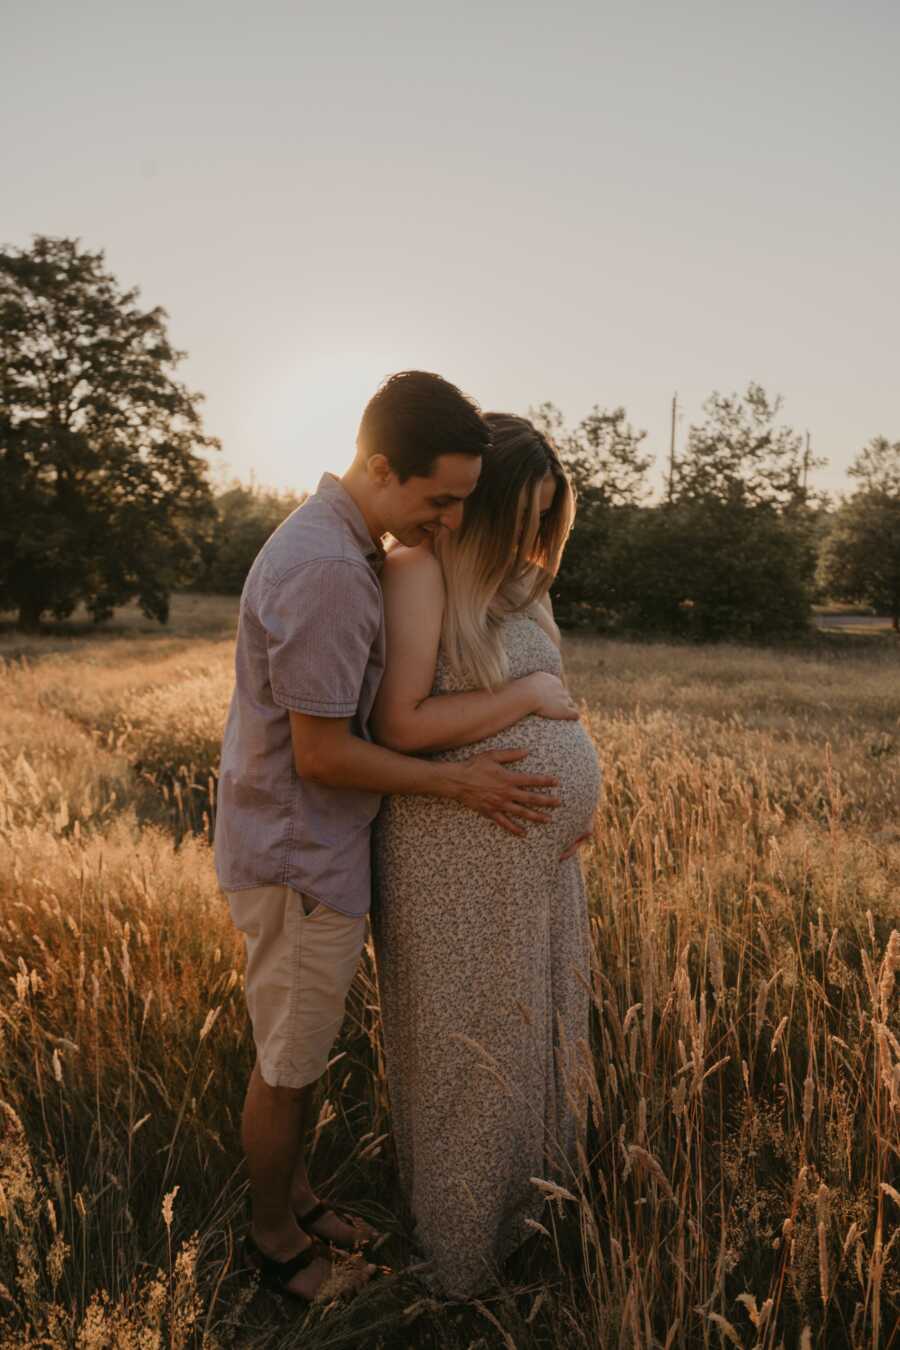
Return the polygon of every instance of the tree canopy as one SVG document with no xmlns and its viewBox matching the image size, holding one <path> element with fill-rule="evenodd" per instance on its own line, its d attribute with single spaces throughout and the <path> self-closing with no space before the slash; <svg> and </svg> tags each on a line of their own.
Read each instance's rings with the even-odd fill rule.
<svg viewBox="0 0 900 1350">
<path fill-rule="evenodd" d="M 781 510 L 806 504 L 805 469 L 820 466 L 826 461 L 803 454 L 803 438 L 791 428 L 777 423 L 782 404 L 780 396 L 770 397 L 760 384 L 751 381 L 743 395 L 713 392 L 703 405 L 705 420 L 690 427 L 685 450 L 676 463 L 670 495 L 674 501 L 716 500 L 746 506 L 766 506 Z"/>
<path fill-rule="evenodd" d="M 571 430 L 566 428 L 561 411 L 550 401 L 530 410 L 530 416 L 536 425 L 554 440 L 578 495 L 607 507 L 638 505 L 648 494 L 646 475 L 654 458 L 641 452 L 641 445 L 647 435 L 646 431 L 636 429 L 628 422 L 625 408 L 604 409 L 597 405 Z"/>
<path fill-rule="evenodd" d="M 534 423 L 554 440 L 575 490 L 577 502 L 576 521 L 551 593 L 558 618 L 563 625 L 612 626 L 627 600 L 634 518 L 648 492 L 646 476 L 653 459 L 641 449 L 647 432 L 633 428 L 623 407 L 608 409 L 596 405 L 572 430 L 567 427 L 557 406 L 547 401 L 529 412 Z"/>
<path fill-rule="evenodd" d="M 224 594 L 239 594 L 255 557 L 267 539 L 289 514 L 305 501 L 305 494 L 281 493 L 235 482 L 215 496 L 215 524 L 203 546 L 204 567 L 195 584 L 199 589 Z"/>
<path fill-rule="evenodd" d="M 885 436 L 876 436 L 858 454 L 848 470 L 848 475 L 857 482 L 860 491 L 878 493 L 891 498 L 900 498 L 900 441 L 891 443 Z"/>
<path fill-rule="evenodd" d="M 184 355 L 169 343 L 164 309 L 140 309 L 137 289 L 122 290 L 104 265 L 104 253 L 83 250 L 78 240 L 36 236 L 30 250 L 0 249 L 0 609 L 17 609 L 22 627 L 36 627 L 45 612 L 64 618 L 82 601 L 97 620 L 108 617 L 114 607 L 136 596 L 145 614 L 165 622 L 170 592 L 197 568 L 197 540 L 213 509 L 203 453 L 219 445 L 204 432 L 199 409 L 201 395 L 188 391 L 173 374 Z"/>
<path fill-rule="evenodd" d="M 867 603 L 889 614 L 895 630 L 900 631 L 900 442 L 891 443 L 885 437 L 876 437 L 859 453 L 848 471 L 860 486 L 836 511 L 823 547 L 820 568 L 823 586 L 834 598 Z"/>
<path fill-rule="evenodd" d="M 777 421 L 782 401 L 752 382 L 744 395 L 712 395 L 704 405 L 705 421 L 692 427 L 671 486 L 671 498 L 648 505 L 647 473 L 652 459 L 643 453 L 644 432 L 633 429 L 622 407 L 607 410 L 597 407 L 570 432 L 555 405 L 544 404 L 532 411 L 533 421 L 554 437 L 577 491 L 577 518 L 552 594 L 562 623 L 631 631 L 671 633 L 706 640 L 734 637 L 761 638 L 799 633 L 808 624 L 815 559 L 812 512 L 807 504 L 803 468 L 818 462 L 803 454 L 801 437 Z"/>
</svg>

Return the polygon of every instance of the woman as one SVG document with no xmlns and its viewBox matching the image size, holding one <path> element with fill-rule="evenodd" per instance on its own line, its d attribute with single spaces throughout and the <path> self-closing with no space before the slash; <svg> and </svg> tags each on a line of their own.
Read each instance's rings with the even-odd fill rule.
<svg viewBox="0 0 900 1350">
<path fill-rule="evenodd" d="M 383 574 L 387 638 L 386 674 L 374 713 L 375 736 L 406 751 L 427 750 L 449 760 L 496 748 L 528 750 L 528 769 L 558 775 L 561 805 L 522 830 L 512 819 L 494 823 L 452 802 L 397 796 L 386 799 L 375 830 L 375 900 L 373 918 L 389 1087 L 401 1177 L 421 1248 L 434 1265 L 435 1284 L 446 1293 L 472 1294 L 495 1279 L 500 1261 L 528 1235 L 544 1199 L 530 1178 L 566 1174 L 575 1163 L 579 1111 L 572 1058 L 588 1031 L 588 933 L 586 896 L 576 849 L 591 829 L 600 777 L 594 749 L 574 710 L 553 717 L 529 715 L 504 731 L 490 735 L 489 701 L 475 701 L 468 736 L 461 736 L 458 714 L 444 743 L 435 727 L 443 698 L 461 691 L 496 689 L 510 679 L 561 677 L 559 637 L 547 597 L 573 517 L 573 494 L 552 444 L 525 418 L 487 413 L 493 442 L 459 528 L 425 545 L 390 553 Z"/>
</svg>

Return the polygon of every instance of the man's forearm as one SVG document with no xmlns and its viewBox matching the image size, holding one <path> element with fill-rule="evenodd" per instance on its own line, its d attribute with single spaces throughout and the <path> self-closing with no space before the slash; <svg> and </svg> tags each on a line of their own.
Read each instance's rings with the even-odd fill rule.
<svg viewBox="0 0 900 1350">
<path fill-rule="evenodd" d="M 375 729 L 383 743 L 402 753 L 430 752 L 461 747 L 482 740 L 508 728 L 534 710 L 535 692 L 526 679 L 512 680 L 497 691 L 480 690 L 430 696 L 390 725 Z"/>
<path fill-rule="evenodd" d="M 460 786 L 458 766 L 452 763 L 434 763 L 376 745 L 353 735 L 347 735 L 324 753 L 306 757 L 295 766 L 301 775 L 329 787 L 354 789 L 391 794 L 406 794 L 456 797 Z"/>
</svg>

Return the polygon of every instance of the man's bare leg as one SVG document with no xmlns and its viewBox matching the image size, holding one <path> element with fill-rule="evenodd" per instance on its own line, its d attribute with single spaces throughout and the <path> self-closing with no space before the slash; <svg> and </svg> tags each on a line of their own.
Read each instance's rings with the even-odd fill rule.
<svg viewBox="0 0 900 1350">
<path fill-rule="evenodd" d="M 242 1142 L 246 1156 L 250 1183 L 252 1213 L 251 1232 L 261 1252 L 278 1261 L 287 1261 L 310 1245 L 311 1239 L 298 1225 L 293 1210 L 290 1183 L 303 1152 L 303 1128 L 308 1115 L 312 1087 L 297 1089 L 270 1086 L 263 1079 L 256 1064 L 251 1075 L 242 1118 Z M 318 1257 L 289 1281 L 286 1289 L 311 1299 L 333 1268 L 325 1257 Z M 364 1283 L 375 1268 L 363 1264 L 358 1283 Z"/>
<path fill-rule="evenodd" d="M 300 1135 L 300 1144 L 293 1172 L 291 1188 L 291 1206 L 295 1215 L 301 1215 L 309 1211 L 319 1202 L 319 1198 L 311 1186 L 306 1165 L 306 1144 L 313 1121 L 313 1094 L 311 1090 L 304 1095 L 301 1106 Z M 336 1214 L 329 1212 L 313 1225 L 313 1234 L 325 1241 L 347 1246 L 362 1241 L 371 1241 L 378 1235 L 376 1230 L 357 1217 L 353 1225 L 347 1223 Z"/>
</svg>

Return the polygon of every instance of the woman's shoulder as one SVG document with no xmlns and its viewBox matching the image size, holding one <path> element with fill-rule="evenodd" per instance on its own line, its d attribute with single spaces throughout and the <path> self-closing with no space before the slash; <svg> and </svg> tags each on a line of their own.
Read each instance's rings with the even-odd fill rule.
<svg viewBox="0 0 900 1350">
<path fill-rule="evenodd" d="M 440 565 L 429 543 L 423 543 L 412 547 L 395 542 L 388 546 L 385 559 L 384 568 L 394 571 L 416 569 L 435 570 L 440 571 Z"/>
<path fill-rule="evenodd" d="M 445 589 L 442 569 L 431 548 L 424 544 L 412 548 L 397 543 L 387 553 L 382 571 L 382 583 L 392 589 L 401 589 L 419 594 L 443 599 Z"/>
</svg>

